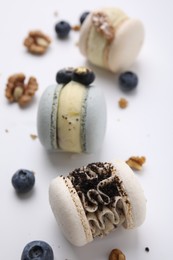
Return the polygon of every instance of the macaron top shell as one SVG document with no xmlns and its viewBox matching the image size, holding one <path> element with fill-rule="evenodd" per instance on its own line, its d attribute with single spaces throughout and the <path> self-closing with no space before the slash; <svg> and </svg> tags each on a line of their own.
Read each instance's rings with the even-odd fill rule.
<svg viewBox="0 0 173 260">
<path fill-rule="evenodd" d="M 58 105 L 58 98 L 60 90 L 62 87 L 62 85 L 55 85 L 55 84 L 46 88 L 41 97 L 38 108 L 37 117 L 37 130 L 39 139 L 43 146 L 48 150 L 57 149 L 56 142 L 56 121 L 55 117 L 57 113 Z"/>
<path fill-rule="evenodd" d="M 77 246 L 82 246 L 88 243 L 93 240 L 93 239 L 89 224 L 84 211 L 83 207 L 75 189 L 73 187 L 70 180 L 67 178 L 65 179 L 61 177 L 58 177 L 52 181 L 49 188 L 49 196 L 50 204 L 56 220 L 64 235 L 71 243 Z"/>
<path fill-rule="evenodd" d="M 124 21 L 116 32 L 116 36 L 113 41 L 112 41 L 109 49 L 108 60 L 108 65 L 109 69 L 113 72 L 119 72 L 124 70 L 130 67 L 131 66 L 138 55 L 140 51 L 143 44 L 145 35 L 144 31 L 144 27 L 141 21 L 136 19 L 128 19 Z"/>
</svg>

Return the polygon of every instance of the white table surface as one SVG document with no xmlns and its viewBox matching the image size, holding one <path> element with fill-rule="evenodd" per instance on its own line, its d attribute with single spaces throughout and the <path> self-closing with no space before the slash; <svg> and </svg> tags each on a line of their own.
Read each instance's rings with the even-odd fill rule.
<svg viewBox="0 0 173 260">
<path fill-rule="evenodd" d="M 53 0 L 5 1 L 0 0 L 0 123 L 0 153 L 1 157 L 0 166 L 0 259 L 12 260 L 19 260 L 24 246 L 32 240 L 44 240 L 52 246 L 55 256 L 55 260 L 107 260 L 110 252 L 113 248 L 119 248 L 125 253 L 127 260 L 164 260 L 172 259 L 173 251 L 173 205 L 172 201 L 173 193 L 173 174 L 171 164 L 173 160 L 173 111 L 172 107 L 173 91 L 172 69 L 173 57 L 172 47 L 173 43 L 172 15 L 173 5 L 170 0 L 151 1 L 123 0 L 109 0 L 57 1 Z M 68 40 L 64 41 L 57 39 L 54 30 L 55 23 L 63 18 L 73 25 L 78 24 L 79 16 L 85 11 L 105 6 L 117 6 L 123 9 L 132 17 L 138 17 L 143 21 L 146 31 L 146 37 L 144 46 L 137 60 L 131 69 L 139 75 L 139 84 L 135 92 L 127 94 L 122 92 L 117 83 L 117 76 L 92 66 L 96 74 L 95 82 L 104 92 L 107 104 L 108 118 L 106 135 L 101 151 L 96 154 L 88 155 L 78 155 L 47 153 L 41 145 L 38 139 L 32 140 L 29 134 L 37 134 L 36 125 L 36 117 L 39 100 L 44 89 L 50 84 L 55 83 L 55 75 L 58 70 L 64 67 L 86 65 L 84 57 L 80 54 L 76 45 L 78 37 L 78 32 L 71 32 Z M 128 231 L 120 228 L 102 240 L 99 239 L 81 248 L 74 247 L 65 240 L 56 223 L 48 202 L 48 187 L 51 179 L 60 174 L 65 174 L 77 167 L 96 161 L 111 161 L 115 159 L 127 160 L 131 155 L 146 156 L 146 163 L 141 171 L 136 174 L 144 188 L 147 200 L 147 217 L 145 222 L 138 230 Z M 32 75 L 38 79 L 39 88 L 32 103 L 22 110 L 17 104 L 9 104 L 4 95 L 5 86 L 9 75 L 22 71 L 28 77 Z M 49 35 L 53 41 L 49 51 L 40 58 L 27 53 L 23 45 L 23 41 L 29 31 L 35 29 L 40 29 Z M 36 178 L 35 186 L 32 192 L 24 196 L 17 196 L 11 184 L 11 178 L 14 172 L 22 167 L 34 171 Z M 129 106 L 125 110 L 118 108 L 118 100 L 123 96 L 129 101 Z M 150 252 L 145 252 L 145 247 L 149 247 Z M 59 16 L 54 16 L 57 11 Z"/>
</svg>

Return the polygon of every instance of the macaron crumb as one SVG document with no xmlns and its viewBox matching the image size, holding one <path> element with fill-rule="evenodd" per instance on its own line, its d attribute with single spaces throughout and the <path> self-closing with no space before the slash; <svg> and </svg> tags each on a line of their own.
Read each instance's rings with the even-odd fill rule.
<svg viewBox="0 0 173 260">
<path fill-rule="evenodd" d="M 30 134 L 30 136 L 32 140 L 36 140 L 38 137 L 38 136 L 34 134 Z"/>
<path fill-rule="evenodd" d="M 128 101 L 124 98 L 120 98 L 119 102 L 118 100 L 119 107 L 123 109 L 127 107 L 128 105 Z"/>
<path fill-rule="evenodd" d="M 142 170 L 143 165 L 146 161 L 146 157 L 144 156 L 139 157 L 141 156 L 131 156 L 127 161 L 126 159 L 126 163 L 133 169 L 138 171 Z"/>
</svg>

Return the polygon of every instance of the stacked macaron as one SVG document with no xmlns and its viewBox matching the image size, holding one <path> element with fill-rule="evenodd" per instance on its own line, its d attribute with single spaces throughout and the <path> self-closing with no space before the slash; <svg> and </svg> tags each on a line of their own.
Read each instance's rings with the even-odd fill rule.
<svg viewBox="0 0 173 260">
<path fill-rule="evenodd" d="M 146 211 L 146 200 L 141 185 L 131 169 L 125 162 L 120 161 L 116 161 L 112 163 L 93 163 L 70 172 L 67 177 L 59 176 L 51 182 L 49 190 L 49 198 L 51 207 L 55 217 L 66 238 L 73 244 L 77 246 L 82 246 L 92 241 L 96 237 L 103 237 L 121 225 L 125 228 L 128 229 L 136 228 L 144 222 Z"/>
<path fill-rule="evenodd" d="M 128 68 L 132 65 L 138 55 L 144 40 L 144 29 L 143 25 L 141 21 L 137 19 L 133 19 L 129 17 L 121 10 L 117 8 L 104 8 L 99 10 L 92 12 L 88 15 L 82 24 L 80 32 L 79 43 L 79 48 L 82 54 L 87 57 L 90 62 L 96 65 L 107 69 L 113 72 L 117 72 L 122 71 Z"/>
<path fill-rule="evenodd" d="M 46 89 L 41 98 L 38 109 L 37 122 L 38 135 L 43 146 L 50 150 L 80 153 L 92 153 L 96 151 L 101 147 L 104 137 L 106 125 L 106 106 L 104 96 L 100 89 L 91 84 L 94 80 L 95 77 L 93 72 L 87 68 L 80 67 L 75 69 L 72 68 L 64 69 L 58 72 L 57 79 L 58 84 L 50 86 Z"/>
</svg>

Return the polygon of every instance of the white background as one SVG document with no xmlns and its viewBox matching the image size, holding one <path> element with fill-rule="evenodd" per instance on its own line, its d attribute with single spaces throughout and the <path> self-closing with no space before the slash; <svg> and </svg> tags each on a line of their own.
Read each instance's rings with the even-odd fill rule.
<svg viewBox="0 0 173 260">
<path fill-rule="evenodd" d="M 173 59 L 173 44 L 172 13 L 173 7 L 170 0 L 151 1 L 127 0 L 116 1 L 90 0 L 57 1 L 51 0 L 24 0 L 4 1 L 0 0 L 0 158 L 0 259 L 12 260 L 19 260 L 24 246 L 30 241 L 39 239 L 47 241 L 53 248 L 56 260 L 107 260 L 110 251 L 114 248 L 119 248 L 124 252 L 128 260 L 155 260 L 172 259 L 173 251 L 172 243 L 173 239 L 173 174 L 172 170 L 173 152 L 173 111 L 172 107 L 173 93 L 172 67 Z M 107 104 L 108 119 L 106 135 L 101 151 L 92 155 L 78 155 L 47 153 L 38 140 L 32 140 L 29 134 L 37 134 L 36 125 L 36 117 L 39 100 L 45 88 L 50 84 L 55 83 L 55 75 L 58 70 L 64 67 L 86 65 L 84 57 L 80 54 L 76 45 L 78 37 L 78 32 L 71 32 L 68 40 L 61 41 L 56 36 L 54 30 L 55 23 L 62 19 L 69 21 L 73 25 L 78 24 L 79 16 L 85 11 L 105 6 L 120 6 L 130 17 L 138 17 L 143 21 L 146 31 L 145 43 L 139 57 L 131 69 L 139 75 L 139 84 L 135 92 L 126 94 L 121 91 L 117 83 L 117 76 L 92 66 L 96 74 L 95 82 L 104 92 Z M 128 231 L 120 228 L 102 240 L 97 240 L 81 248 L 77 248 L 71 245 L 65 240 L 56 223 L 48 202 L 48 188 L 50 180 L 60 174 L 65 174 L 77 167 L 96 161 L 110 161 L 114 159 L 128 159 L 131 155 L 146 156 L 147 161 L 142 171 L 136 174 L 144 188 L 147 200 L 147 217 L 145 222 L 138 230 Z M 28 77 L 32 75 L 38 79 L 39 88 L 32 103 L 22 110 L 17 104 L 9 104 L 4 96 L 4 92 L 7 79 L 10 75 L 21 71 Z M 40 57 L 34 56 L 26 52 L 23 41 L 29 31 L 35 29 L 39 29 L 48 34 L 52 39 L 52 44 L 48 52 Z M 29 169 L 35 171 L 36 183 L 32 192 L 24 196 L 17 196 L 11 184 L 11 178 L 14 172 L 21 168 Z M 118 107 L 118 100 L 123 96 L 129 101 L 129 106 L 123 110 Z M 150 253 L 145 252 L 145 247 L 150 247 Z M 58 16 L 55 16 L 54 12 L 58 12 Z"/>
</svg>

